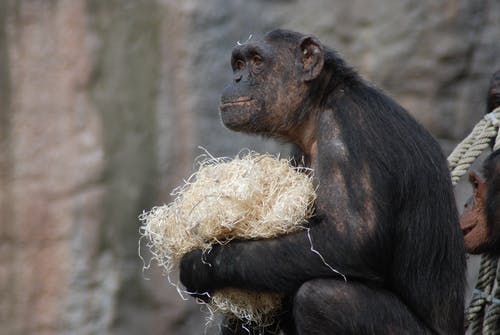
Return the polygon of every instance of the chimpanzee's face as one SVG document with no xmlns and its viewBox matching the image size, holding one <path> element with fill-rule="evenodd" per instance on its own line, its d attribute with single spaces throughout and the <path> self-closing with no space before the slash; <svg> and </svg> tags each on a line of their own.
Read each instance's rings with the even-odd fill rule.
<svg viewBox="0 0 500 335">
<path fill-rule="evenodd" d="M 287 119 L 293 117 L 288 113 L 293 113 L 294 109 L 298 108 L 304 88 L 296 77 L 294 69 L 294 60 L 292 52 L 288 49 L 270 45 L 269 43 L 262 42 L 260 43 L 250 43 L 238 46 L 232 52 L 231 64 L 233 71 L 233 83 L 227 86 L 222 93 L 220 109 L 222 121 L 228 128 L 238 131 L 273 134 L 286 126 Z"/>
<path fill-rule="evenodd" d="M 486 214 L 486 203 L 487 185 L 484 179 L 477 172 L 472 172 L 469 177 L 469 181 L 473 188 L 473 196 L 468 200 L 464 206 L 464 210 L 460 219 L 460 224 L 464 237 L 465 246 L 468 252 L 474 254 L 482 252 L 482 246 L 488 239 L 489 232 Z"/>
<path fill-rule="evenodd" d="M 319 58 L 318 54 L 312 54 L 311 45 L 320 51 L 320 46 L 311 43 L 312 37 L 299 36 L 297 43 L 272 41 L 266 38 L 262 41 L 253 43 L 246 43 L 235 47 L 232 53 L 231 62 L 233 73 L 233 82 L 224 89 L 221 97 L 220 112 L 223 123 L 232 130 L 276 136 L 284 136 L 295 124 L 297 120 L 297 111 L 307 96 L 308 90 L 307 82 L 312 78 L 306 78 L 303 74 L 306 70 L 317 76 L 323 64 L 322 57 L 320 66 L 315 61 L 316 68 L 311 67 L 312 62 L 305 64 L 305 62 L 312 57 Z M 308 70 L 303 68 L 309 66 Z"/>
<path fill-rule="evenodd" d="M 492 186 L 490 182 L 476 172 L 471 172 L 469 179 L 474 191 L 473 195 L 464 206 L 464 210 L 460 219 L 460 225 L 464 236 L 464 240 L 467 251 L 472 254 L 478 254 L 486 252 L 495 253 L 500 251 L 500 219 L 494 215 L 488 214 L 488 207 L 491 206 L 490 202 L 494 201 L 492 194 L 488 191 Z"/>
</svg>

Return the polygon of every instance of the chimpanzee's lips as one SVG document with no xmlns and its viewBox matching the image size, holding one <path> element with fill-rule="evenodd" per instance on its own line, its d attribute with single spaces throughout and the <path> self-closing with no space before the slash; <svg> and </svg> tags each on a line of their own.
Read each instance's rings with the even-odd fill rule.
<svg viewBox="0 0 500 335">
<path fill-rule="evenodd" d="M 472 226 L 464 227 L 461 229 L 463 234 L 463 236 L 465 236 L 471 232 L 476 226 L 477 225 L 470 225 Z"/>
<path fill-rule="evenodd" d="M 225 107 L 233 106 L 238 105 L 242 105 L 250 102 L 254 100 L 253 98 L 247 97 L 239 97 L 239 98 L 229 101 L 222 101 L 220 105 L 220 107 L 221 109 Z"/>
</svg>

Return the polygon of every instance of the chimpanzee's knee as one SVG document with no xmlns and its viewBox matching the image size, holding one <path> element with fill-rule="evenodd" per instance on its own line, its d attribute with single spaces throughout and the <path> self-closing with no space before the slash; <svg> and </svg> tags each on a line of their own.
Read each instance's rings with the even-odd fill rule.
<svg viewBox="0 0 500 335">
<path fill-rule="evenodd" d="M 293 315 L 296 329 L 298 334 L 318 335 L 323 334 L 426 334 L 431 333 L 412 313 L 402 301 L 391 292 L 380 288 L 370 287 L 362 283 L 354 282 L 345 282 L 341 280 L 329 279 L 318 279 L 304 283 L 295 294 L 293 305 Z"/>
<path fill-rule="evenodd" d="M 343 281 L 328 279 L 317 279 L 306 282 L 302 285 L 297 292 L 294 298 L 293 305 L 293 316 L 298 334 L 323 334 L 325 329 L 342 329 L 341 321 L 349 315 L 346 311 L 346 305 L 353 302 L 348 296 L 350 294 L 348 288 Z"/>
</svg>

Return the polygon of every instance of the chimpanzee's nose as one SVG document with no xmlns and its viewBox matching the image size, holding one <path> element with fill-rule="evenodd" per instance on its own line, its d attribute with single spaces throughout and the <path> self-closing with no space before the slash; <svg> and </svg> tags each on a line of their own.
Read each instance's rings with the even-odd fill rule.
<svg viewBox="0 0 500 335">
<path fill-rule="evenodd" d="M 234 80 L 236 83 L 240 82 L 243 76 L 241 73 L 239 74 L 234 75 Z"/>
</svg>

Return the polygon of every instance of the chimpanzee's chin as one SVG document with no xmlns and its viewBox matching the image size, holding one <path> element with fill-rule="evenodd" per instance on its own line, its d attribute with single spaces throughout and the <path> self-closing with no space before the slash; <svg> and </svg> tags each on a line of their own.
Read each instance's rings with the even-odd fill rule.
<svg viewBox="0 0 500 335">
<path fill-rule="evenodd" d="M 243 131 L 243 130 L 248 122 L 246 115 L 246 113 L 244 113 L 240 110 L 236 110 L 231 108 L 221 108 L 220 113 L 221 119 L 224 125 L 228 128 L 234 131 Z"/>
<path fill-rule="evenodd" d="M 255 115 L 259 113 L 260 108 L 254 104 L 246 104 L 245 106 L 237 105 L 227 104 L 220 106 L 220 113 L 221 119 L 224 125 L 228 128 L 234 131 L 245 132 L 252 131 L 254 127 L 252 125 Z"/>
</svg>

